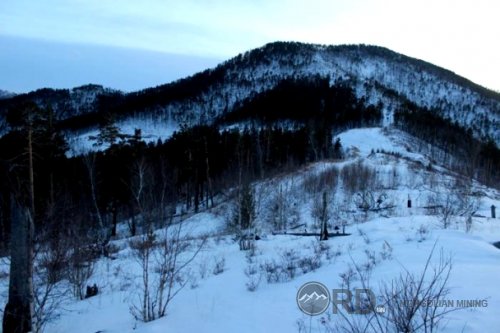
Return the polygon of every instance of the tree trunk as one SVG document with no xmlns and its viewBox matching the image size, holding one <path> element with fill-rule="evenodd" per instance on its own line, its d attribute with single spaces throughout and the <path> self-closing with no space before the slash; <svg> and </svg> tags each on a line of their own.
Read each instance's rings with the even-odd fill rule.
<svg viewBox="0 0 500 333">
<path fill-rule="evenodd" d="M 325 191 L 323 194 L 322 209 L 321 218 L 321 222 L 320 241 L 328 240 L 328 229 L 327 231 L 328 214 L 327 195 Z"/>
<path fill-rule="evenodd" d="M 9 290 L 9 297 L 8 302 L 5 308 L 3 320 L 3 333 L 23 333 L 30 332 L 32 328 L 33 298 L 32 276 L 33 244 L 33 222 L 31 213 L 29 209 L 20 205 L 12 198 L 12 237 L 11 256 Z"/>
<path fill-rule="evenodd" d="M 116 236 L 117 232 L 117 217 L 118 213 L 117 204 L 118 203 L 114 202 L 112 204 L 112 225 L 111 236 L 114 237 Z"/>
</svg>

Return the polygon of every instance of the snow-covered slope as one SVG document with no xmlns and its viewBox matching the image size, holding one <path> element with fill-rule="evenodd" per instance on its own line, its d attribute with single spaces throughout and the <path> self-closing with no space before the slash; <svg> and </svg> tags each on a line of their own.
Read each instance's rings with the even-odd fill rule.
<svg viewBox="0 0 500 333">
<path fill-rule="evenodd" d="M 254 184 L 257 212 L 254 231 L 261 236 L 254 251 L 241 251 L 233 233 L 227 230 L 226 222 L 232 211 L 232 201 L 221 200 L 216 208 L 183 219 L 182 233 L 190 237 L 191 244 L 182 260 L 189 257 L 206 236 L 207 240 L 184 277 L 189 281 L 185 288 L 174 298 L 168 308 L 166 317 L 146 324 L 135 320 L 129 312 L 130 306 L 137 303 L 142 280 L 139 265 L 128 246 L 126 224 L 119 229 L 121 237 L 113 242 L 119 250 L 113 259 L 101 259 L 88 283 L 99 285 L 99 295 L 80 301 L 67 297 L 59 316 L 49 321 L 46 331 L 56 333 L 121 332 L 295 332 L 329 332 L 343 318 L 333 314 L 332 305 L 320 316 L 312 318 L 301 313 L 296 302 L 296 292 L 306 282 L 319 281 L 331 289 L 342 287 L 341 275 L 356 267 L 369 267 L 370 287 L 378 296 L 381 282 L 387 283 L 404 271 L 421 272 L 432 248 L 436 247 L 431 264 L 438 265 L 441 253 L 451 257 L 453 265 L 448 285 L 450 293 L 444 297 L 456 307 L 459 300 L 475 300 L 479 306 L 455 310 L 446 315 L 444 332 L 494 332 L 500 324 L 500 292 L 497 287 L 500 270 L 500 251 L 491 244 L 500 240 L 500 220 L 489 218 L 491 205 L 500 206 L 500 193 L 476 183 L 472 184 L 461 200 L 474 202 L 475 210 L 470 230 L 466 232 L 466 218 L 456 211 L 444 230 L 442 215 L 429 206 L 462 194 L 461 179 L 441 166 L 428 167 L 429 158 L 409 150 L 415 139 L 399 131 L 376 128 L 352 130 L 339 134 L 348 157 L 341 161 L 327 161 L 316 163 L 291 174 L 285 174 Z M 384 194 L 383 209 L 364 211 L 359 208 L 357 199 L 359 191 L 352 193 L 343 172 L 353 166 L 371 169 L 373 185 L 366 189 L 374 195 Z M 296 236 L 289 233 L 305 230 L 311 232 L 319 229 L 314 215 L 314 207 L 323 190 L 330 191 L 331 231 L 335 225 L 345 225 L 348 236 L 331 238 L 320 244 L 316 237 Z M 283 276 L 278 282 L 269 277 L 269 265 L 291 263 L 297 264 L 293 276 Z M 287 220 L 282 230 L 278 230 L 271 216 L 279 194 L 285 201 Z M 328 182 L 311 182 L 326 172 L 337 175 Z M 320 260 L 312 270 L 298 263 L 310 259 Z M 0 295 L 6 295 L 7 280 L 3 273 Z M 353 279 L 351 288 L 361 288 L 360 279 Z M 408 197 L 412 200 L 412 208 L 407 207 Z M 286 230 L 288 234 L 272 233 Z"/>
<path fill-rule="evenodd" d="M 195 76 L 186 80 L 185 84 L 200 81 L 200 90 L 188 99 L 176 100 L 160 107 L 162 111 L 187 123 L 208 122 L 225 112 L 229 112 L 238 103 L 259 93 L 270 89 L 285 78 L 300 77 L 312 78 L 316 76 L 328 77 L 332 84 L 341 82 L 352 87 L 359 98 L 364 98 L 366 103 L 375 105 L 382 102 L 385 113 L 384 125 L 391 124 L 394 110 L 407 101 L 413 102 L 419 106 L 433 109 L 441 116 L 456 121 L 465 128 L 471 128 L 478 138 L 489 136 L 500 144 L 500 95 L 490 91 L 439 67 L 375 46 L 325 46 L 295 43 L 273 43 L 241 55 L 204 74 L 203 78 Z M 171 86 L 153 88 L 147 93 L 168 93 Z"/>
</svg>

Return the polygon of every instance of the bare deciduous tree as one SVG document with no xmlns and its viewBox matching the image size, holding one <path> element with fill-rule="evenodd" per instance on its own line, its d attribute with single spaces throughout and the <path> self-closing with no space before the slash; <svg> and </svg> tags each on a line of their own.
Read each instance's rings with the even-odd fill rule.
<svg viewBox="0 0 500 333">
<path fill-rule="evenodd" d="M 131 313 L 136 319 L 147 322 L 160 318 L 166 315 L 168 306 L 173 298 L 186 286 L 189 281 L 187 274 L 187 269 L 189 265 L 195 258 L 201 250 L 205 242 L 203 238 L 192 250 L 191 245 L 195 244 L 196 240 L 189 239 L 182 235 L 182 223 L 174 226 L 169 226 L 165 228 L 162 236 L 159 240 L 152 231 L 138 239 L 131 241 L 130 245 L 133 250 L 134 257 L 140 266 L 142 270 L 140 288 L 140 295 L 131 303 L 130 308 Z"/>
<path fill-rule="evenodd" d="M 42 333 L 47 323 L 56 318 L 62 305 L 67 298 L 66 293 L 67 289 L 62 282 L 64 278 L 64 268 L 68 261 L 67 248 L 63 246 L 56 247 L 39 247 L 35 252 L 34 266 L 33 285 L 34 306 L 33 317 L 33 333 Z"/>
<path fill-rule="evenodd" d="M 90 190 L 91 192 L 92 201 L 95 211 L 95 215 L 98 225 L 98 231 L 97 240 L 99 244 L 103 249 L 104 254 L 104 248 L 109 238 L 108 232 L 103 220 L 98 203 L 97 196 L 97 185 L 95 167 L 95 163 L 96 155 L 93 153 L 88 153 L 83 155 L 83 160 L 88 173 Z"/>
</svg>

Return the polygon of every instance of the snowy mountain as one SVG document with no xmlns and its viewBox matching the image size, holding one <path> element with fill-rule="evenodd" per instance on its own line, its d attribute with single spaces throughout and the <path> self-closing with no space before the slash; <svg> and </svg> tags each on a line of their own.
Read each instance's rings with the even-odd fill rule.
<svg viewBox="0 0 500 333">
<path fill-rule="evenodd" d="M 324 46 L 294 43 L 273 43 L 240 55 L 222 64 L 216 68 L 170 85 L 162 86 L 133 94 L 134 98 L 142 99 L 146 101 L 150 98 L 161 100 L 156 104 L 149 103 L 149 107 L 155 107 L 161 113 L 170 115 L 182 122 L 194 123 L 210 121 L 218 116 L 232 111 L 236 105 L 274 87 L 284 79 L 302 77 L 327 77 L 332 84 L 342 82 L 353 88 L 360 99 L 364 99 L 365 103 L 375 105 L 382 103 L 385 115 L 384 124 L 391 124 L 393 112 L 406 101 L 410 101 L 419 106 L 433 109 L 438 115 L 452 120 L 467 128 L 472 128 L 477 137 L 491 136 L 498 144 L 500 140 L 500 95 L 485 89 L 450 72 L 419 60 L 413 59 L 380 47 L 359 45 L 347 46 Z"/>
<path fill-rule="evenodd" d="M 407 99 L 419 106 L 435 109 L 439 115 L 450 119 L 465 127 L 471 127 L 478 137 L 489 136 L 499 143 L 500 95 L 478 86 L 450 72 L 427 63 L 401 55 L 380 47 L 359 45 L 349 46 L 324 46 L 293 43 L 272 43 L 261 48 L 239 55 L 216 68 L 175 84 L 156 88 L 137 93 L 138 96 L 159 94 L 167 96 L 178 88 L 183 87 L 189 88 L 193 85 L 200 85 L 199 92 L 193 91 L 191 98 L 179 99 L 167 104 L 160 106 L 165 113 L 172 114 L 182 121 L 193 122 L 204 122 L 231 111 L 237 103 L 272 88 L 285 78 L 296 77 L 327 77 L 332 84 L 339 82 L 345 83 L 354 89 L 359 98 L 364 98 L 366 103 L 375 105 L 379 103 L 383 103 L 385 114 L 385 123 L 391 123 L 393 111 Z"/>
<path fill-rule="evenodd" d="M 497 287 L 500 270 L 500 221 L 495 215 L 495 207 L 500 207 L 499 176 L 500 150 L 500 95 L 436 66 L 374 46 L 325 46 L 294 43 L 273 43 L 230 59 L 217 67 L 173 83 L 128 94 L 94 85 L 65 90 L 44 89 L 0 100 L 0 172 L 10 181 L 0 182 L 0 238 L 14 250 L 20 245 L 37 243 L 35 249 L 0 259 L 0 303 L 5 304 L 9 295 L 9 281 L 29 280 L 27 299 L 34 296 L 34 331 L 43 332 L 317 332 L 356 331 L 385 332 L 396 331 L 493 332 L 499 327 L 500 293 Z M 329 303 L 329 309 L 318 317 L 305 316 L 297 305 L 297 292 L 309 281 L 318 281 L 333 290 L 372 290 L 378 311 L 359 313 L 372 303 L 358 297 L 337 316 L 335 301 L 310 289 L 298 301 L 306 304 Z M 33 112 L 33 123 L 19 125 L 19 130 L 9 131 L 6 119 L 28 102 L 54 110 L 55 124 L 42 112 Z M 36 221 L 36 242 L 22 235 Z M 24 260 L 33 259 L 33 271 L 17 269 Z M 26 200 L 11 200 L 10 192 L 26 196 Z M 28 204 L 31 199 L 37 213 L 33 221 Z M 432 308 L 421 304 L 428 301 L 445 303 Z M 34 185 L 31 193 L 25 190 L 25 184 Z M 82 153 L 110 148 L 107 152 Z M 66 153 L 65 138 L 72 150 Z"/>
<path fill-rule="evenodd" d="M 192 125 L 201 123 L 208 124 L 237 110 L 241 105 L 274 88 L 285 80 L 298 79 L 327 79 L 331 85 L 343 85 L 352 89 L 359 101 L 365 104 L 380 107 L 383 112 L 382 125 L 391 125 L 394 121 L 394 113 L 399 109 L 406 108 L 408 103 L 428 109 L 434 114 L 471 131 L 477 139 L 490 138 L 500 145 L 500 95 L 477 85 L 451 72 L 428 63 L 402 55 L 381 47 L 361 45 L 327 46 L 284 42 L 276 42 L 239 55 L 211 69 L 173 83 L 128 94 L 124 94 L 97 86 L 87 86 L 63 91 L 43 90 L 15 97 L 19 100 L 28 98 L 42 105 L 52 105 L 58 118 L 67 120 L 65 127 L 79 130 L 79 136 L 87 130 L 95 130 L 104 113 L 114 113 L 124 124 L 132 124 L 139 119 L 150 120 L 158 124 L 171 123 Z M 5 111 L 11 101 L 0 103 L 0 114 Z M 149 134 L 146 126 L 142 133 Z"/>
</svg>

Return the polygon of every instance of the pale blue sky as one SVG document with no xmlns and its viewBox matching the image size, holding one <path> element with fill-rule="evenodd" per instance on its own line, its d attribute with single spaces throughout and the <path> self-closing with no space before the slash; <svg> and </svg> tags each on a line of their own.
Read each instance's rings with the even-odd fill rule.
<svg viewBox="0 0 500 333">
<path fill-rule="evenodd" d="M 194 72 L 248 50 L 276 40 L 289 40 L 328 44 L 345 44 L 360 43 L 381 45 L 402 53 L 428 61 L 451 70 L 489 88 L 500 90 L 500 48 L 497 41 L 500 34 L 500 2 L 491 0 L 477 0 L 473 1 L 431 0 L 408 1 L 400 0 L 371 1 L 367 0 L 226 0 L 140 0 L 1 0 L 0 8 L 0 51 L 10 43 L 10 56 L 0 55 L 0 89 L 21 91 L 39 86 L 66 85 L 88 80 L 127 90 L 137 89 L 148 84 L 149 77 L 157 85 L 165 74 L 165 82 Z M 61 46 L 65 50 L 72 47 L 78 54 L 95 46 L 95 52 L 106 54 L 113 47 L 121 55 L 130 51 L 131 64 L 123 63 L 119 66 L 130 66 L 132 72 L 146 71 L 140 81 L 136 76 L 136 82 L 110 78 L 120 71 L 114 62 L 101 60 L 101 70 L 95 73 L 84 68 L 92 67 L 91 59 L 63 58 L 73 70 L 67 72 L 65 83 L 55 81 L 51 71 L 57 63 Z M 22 72 L 20 64 L 27 66 L 34 53 L 40 57 L 33 71 L 41 73 L 36 77 L 18 77 L 14 89 L 11 75 Z M 166 56 L 161 62 L 161 71 L 155 71 L 158 62 L 150 61 L 161 53 L 176 54 L 174 63 Z M 44 40 L 46 51 L 40 52 L 41 44 L 32 40 Z M 13 49 L 13 38 L 23 44 Z M 8 61 L 20 58 L 19 63 Z"/>
</svg>

